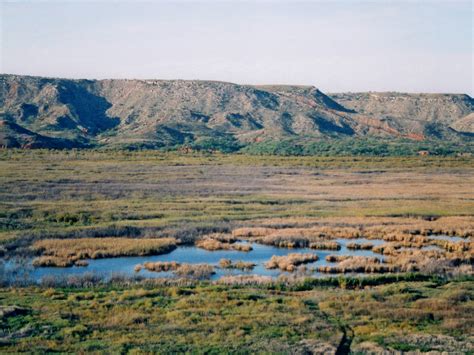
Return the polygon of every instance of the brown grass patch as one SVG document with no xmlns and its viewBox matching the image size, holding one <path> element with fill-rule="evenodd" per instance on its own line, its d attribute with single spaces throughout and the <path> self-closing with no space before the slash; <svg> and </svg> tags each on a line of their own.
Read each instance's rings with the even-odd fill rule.
<svg viewBox="0 0 474 355">
<path fill-rule="evenodd" d="M 372 250 L 374 246 L 372 243 L 359 243 L 351 242 L 346 245 L 347 248 L 351 250 Z"/>
<path fill-rule="evenodd" d="M 178 276 L 186 278 L 199 279 L 204 279 L 208 278 L 214 274 L 215 274 L 214 268 L 212 265 L 204 264 L 182 264 L 173 272 Z"/>
<path fill-rule="evenodd" d="M 145 262 L 142 267 L 149 271 L 158 272 L 163 272 L 175 270 L 180 266 L 180 264 L 176 262 L 172 261 L 173 262 Z"/>
<path fill-rule="evenodd" d="M 341 249 L 341 245 L 339 243 L 335 242 L 329 242 L 314 242 L 309 244 L 310 249 L 325 250 L 339 250 Z"/>
<path fill-rule="evenodd" d="M 274 269 L 278 268 L 283 271 L 287 271 L 291 272 L 296 270 L 296 266 L 307 263 L 313 262 L 318 260 L 318 256 L 314 254 L 307 253 L 307 254 L 296 253 L 292 253 L 285 256 L 274 256 L 264 265 L 268 269 Z"/>
<path fill-rule="evenodd" d="M 251 245 L 245 244 L 225 243 L 215 239 L 209 238 L 205 238 L 207 239 L 202 239 L 196 242 L 196 246 L 203 249 L 210 251 L 223 250 L 234 250 L 246 252 L 251 251 L 252 249 Z"/>
<path fill-rule="evenodd" d="M 395 272 L 399 271 L 398 266 L 387 264 L 381 264 L 379 259 L 374 257 L 350 256 L 329 256 L 325 259 L 328 261 L 335 261 L 340 263 L 335 266 L 321 266 L 317 268 L 317 271 L 325 273 L 378 273 Z M 331 260 L 327 260 L 330 257 Z"/>
<path fill-rule="evenodd" d="M 205 236 L 204 239 L 211 239 L 216 240 L 223 243 L 234 243 L 238 241 L 239 239 L 235 236 L 229 233 L 213 233 Z"/>
<path fill-rule="evenodd" d="M 229 259 L 224 259 L 224 258 L 219 261 L 219 267 L 225 269 L 234 269 L 247 270 L 251 270 L 257 265 L 255 264 L 250 262 L 238 261 L 234 263 Z"/>
<path fill-rule="evenodd" d="M 32 263 L 36 266 L 56 266 L 63 267 L 72 265 L 83 259 L 93 259 L 124 256 L 134 256 L 157 255 L 169 252 L 176 248 L 176 240 L 173 238 L 158 238 L 154 239 L 150 238 L 137 239 L 125 238 L 82 238 L 78 239 L 47 239 L 34 242 L 32 249 L 43 254 L 41 257 L 36 258 Z"/>
</svg>

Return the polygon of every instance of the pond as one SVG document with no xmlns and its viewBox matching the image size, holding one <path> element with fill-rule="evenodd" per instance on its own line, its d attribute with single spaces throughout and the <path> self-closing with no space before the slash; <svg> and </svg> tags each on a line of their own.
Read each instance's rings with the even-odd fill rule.
<svg viewBox="0 0 474 355">
<path fill-rule="evenodd" d="M 152 256 L 122 257 L 87 260 L 89 265 L 85 267 L 32 267 L 30 261 L 28 274 L 34 280 L 39 281 L 46 276 L 55 276 L 60 277 L 90 273 L 101 275 L 107 278 L 115 274 L 120 274 L 130 276 L 140 276 L 150 278 L 173 277 L 173 272 L 153 272 L 143 269 L 138 273 L 134 271 L 135 266 L 146 262 L 173 261 L 180 263 L 201 264 L 209 264 L 218 267 L 219 260 L 225 258 L 234 261 L 252 262 L 256 265 L 254 269 L 246 271 L 235 269 L 225 269 L 215 268 L 216 273 L 211 279 L 217 279 L 225 275 L 258 275 L 276 277 L 284 272 L 266 269 L 264 265 L 274 255 L 281 256 L 293 253 L 310 253 L 315 254 L 320 258 L 315 262 L 306 264 L 308 269 L 319 266 L 335 265 L 325 260 L 326 256 L 331 254 L 338 255 L 375 256 L 383 261 L 383 256 L 375 253 L 370 250 L 351 250 L 346 247 L 347 243 L 355 242 L 360 243 L 371 243 L 373 246 L 383 244 L 384 240 L 371 240 L 360 238 L 358 239 L 335 239 L 341 246 L 341 250 L 317 250 L 306 248 L 282 248 L 254 243 L 247 243 L 243 242 L 240 244 L 251 244 L 253 250 L 249 252 L 230 250 L 209 251 L 192 246 L 181 246 L 167 254 Z M 15 267 L 11 261 L 6 263 L 6 269 Z M 322 275 L 321 273 L 313 272 L 312 275 Z"/>
</svg>

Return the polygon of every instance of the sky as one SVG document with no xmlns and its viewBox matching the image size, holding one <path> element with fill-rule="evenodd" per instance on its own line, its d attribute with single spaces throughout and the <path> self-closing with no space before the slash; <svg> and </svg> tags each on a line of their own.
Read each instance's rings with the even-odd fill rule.
<svg viewBox="0 0 474 355">
<path fill-rule="evenodd" d="M 112 1 L 0 1 L 0 71 L 4 73 L 73 78 L 186 79 L 218 80 L 246 84 L 290 84 L 313 85 L 326 92 L 359 91 L 386 91 L 467 93 L 473 96 L 473 1 L 449 0 L 443 1 L 411 0 L 399 1 L 391 0 L 365 1 L 351 0 L 321 1 L 237 0 L 120 2 Z"/>
</svg>

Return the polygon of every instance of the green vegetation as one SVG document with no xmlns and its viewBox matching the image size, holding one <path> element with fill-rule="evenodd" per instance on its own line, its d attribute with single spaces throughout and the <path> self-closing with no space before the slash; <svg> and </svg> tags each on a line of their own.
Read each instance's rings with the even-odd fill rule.
<svg viewBox="0 0 474 355">
<path fill-rule="evenodd" d="M 474 154 L 474 143 L 471 141 L 455 141 L 435 140 L 419 141 L 407 139 L 387 139 L 372 137 L 366 138 L 350 138 L 330 139 L 290 138 L 279 140 L 269 140 L 257 143 L 253 143 L 243 148 L 242 152 L 251 154 L 264 155 L 303 156 L 403 156 L 413 156 L 418 155 L 420 151 L 426 151 L 433 155 L 448 156 L 465 153 L 470 154 Z"/>
<path fill-rule="evenodd" d="M 474 311 L 474 291 L 472 279 L 416 281 L 404 281 L 400 277 L 399 282 L 355 290 L 328 286 L 311 286 L 301 291 L 278 289 L 274 286 L 227 286 L 196 283 L 185 286 L 163 286 L 151 284 L 97 286 L 93 288 L 21 288 L 0 290 L 0 302 L 3 311 L 1 321 L 4 334 L 1 347 L 3 351 L 31 351 L 33 343 L 35 351 L 43 352 L 52 351 L 68 352 L 91 351 L 124 352 L 197 352 L 201 353 L 230 352 L 272 352 L 307 351 L 334 352 L 341 341 L 343 332 L 349 337 L 351 348 L 354 352 L 368 346 L 385 349 L 439 350 L 450 351 L 472 351 L 472 315 Z M 6 312 L 8 306 L 17 305 L 21 311 Z"/>
<path fill-rule="evenodd" d="M 234 249 L 238 238 L 251 238 L 258 242 L 285 247 L 339 248 L 338 243 L 322 237 L 378 238 L 382 235 L 397 247 L 422 246 L 430 233 L 468 237 L 472 235 L 474 159 L 469 157 L 410 156 L 406 157 L 332 156 L 304 156 L 296 157 L 209 153 L 186 154 L 177 152 L 73 150 L 69 151 L 25 150 L 0 150 L 0 255 L 25 257 L 52 256 L 82 261 L 83 257 L 126 255 L 161 252 L 155 245 L 171 237 L 184 244 L 199 241 L 211 249 Z M 438 272 L 437 267 L 429 274 L 388 274 L 366 277 L 304 278 L 227 277 L 215 282 L 198 281 L 215 271 L 210 265 L 152 263 L 137 266 L 136 279 L 123 279 L 118 276 L 107 282 L 94 275 L 46 278 L 38 285 L 11 283 L 0 289 L 0 352 L 144 352 L 245 353 L 334 352 L 343 341 L 357 354 L 381 349 L 462 352 L 473 352 L 474 279 L 469 274 L 471 265 L 464 263 L 451 274 Z M 169 271 L 188 280 L 140 280 L 140 268 Z M 462 262 L 472 249 L 468 240 L 458 245 L 460 251 L 446 241 L 434 241 Z M 245 263 L 230 263 L 224 259 L 220 267 L 249 268 Z M 387 248 L 383 255 L 409 262 Z M 145 250 L 136 243 L 145 241 L 151 243 Z M 278 259 L 285 270 L 293 266 Z"/>
<path fill-rule="evenodd" d="M 51 237 L 72 237 L 175 236 L 186 242 L 202 234 L 216 232 L 226 232 L 234 224 L 270 217 L 388 216 L 471 215 L 474 208 L 469 197 L 472 193 L 474 158 L 434 157 L 373 157 L 288 157 L 210 154 L 182 154 L 151 151 L 137 152 L 16 150 L 1 150 L 0 155 L 0 240 L 9 241 Z M 280 181 L 284 181 L 287 190 L 281 188 Z"/>
<path fill-rule="evenodd" d="M 302 156 L 334 157 L 339 156 L 400 157 L 416 156 L 423 152 L 428 152 L 429 155 L 441 156 L 474 155 L 474 143 L 470 140 L 441 140 L 433 139 L 421 141 L 403 138 L 357 137 L 341 137 L 323 138 L 306 136 L 300 137 L 285 137 L 277 140 L 272 139 L 256 142 L 240 142 L 230 134 L 213 137 L 204 136 L 193 139 L 184 139 L 182 144 L 164 144 L 160 145 L 155 141 L 149 143 L 143 142 L 125 144 L 116 146 L 116 149 L 141 150 L 158 150 L 169 152 L 186 149 L 198 152 L 212 152 L 233 153 L 238 152 L 251 155 Z"/>
<path fill-rule="evenodd" d="M 219 151 L 223 153 L 228 153 L 235 152 L 242 148 L 243 145 L 236 140 L 233 136 L 229 135 L 225 135 L 221 137 L 203 137 L 196 140 L 192 142 L 189 146 L 191 148 L 198 151 Z"/>
</svg>

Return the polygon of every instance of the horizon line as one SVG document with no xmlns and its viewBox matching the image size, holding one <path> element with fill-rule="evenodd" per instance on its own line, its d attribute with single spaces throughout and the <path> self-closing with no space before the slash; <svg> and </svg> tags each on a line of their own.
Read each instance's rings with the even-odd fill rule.
<svg viewBox="0 0 474 355">
<path fill-rule="evenodd" d="M 319 87 L 313 84 L 294 84 L 272 83 L 262 83 L 258 84 L 240 83 L 230 81 L 211 79 L 183 79 L 179 78 L 171 79 L 147 78 L 96 78 L 76 77 L 56 76 L 23 74 L 0 72 L 0 76 L 13 76 L 62 80 L 85 81 L 103 81 L 112 80 L 135 81 L 175 81 L 192 82 L 192 81 L 221 83 L 244 86 L 260 87 L 267 86 L 305 87 L 314 88 L 321 91 L 322 93 L 332 95 L 330 94 L 357 93 L 380 93 L 384 94 L 393 93 L 397 94 L 430 95 L 465 95 L 473 98 L 469 93 L 463 92 L 450 92 L 428 91 L 423 92 L 417 91 L 382 90 L 352 91 L 334 91 L 332 90 L 328 91 L 320 89 Z"/>
</svg>

